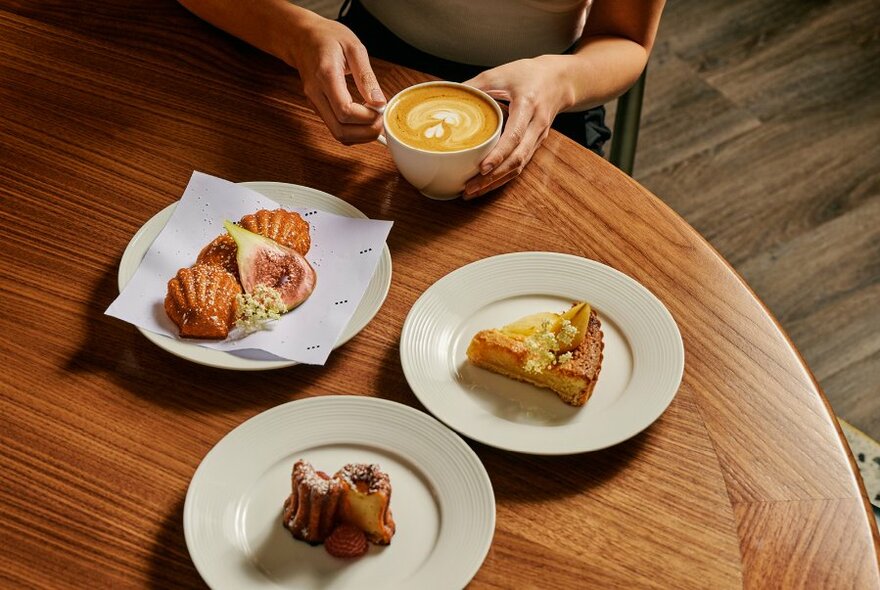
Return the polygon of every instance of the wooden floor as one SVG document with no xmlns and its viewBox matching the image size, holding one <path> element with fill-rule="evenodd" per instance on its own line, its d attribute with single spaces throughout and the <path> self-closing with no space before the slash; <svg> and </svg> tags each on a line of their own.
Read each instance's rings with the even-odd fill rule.
<svg viewBox="0 0 880 590">
<path fill-rule="evenodd" d="M 783 0 L 779 2 L 706 0 L 670 0 L 665 10 L 657 45 L 649 69 L 635 177 L 689 221 L 728 259 L 775 315 L 803 355 L 838 415 L 880 441 L 880 58 L 880 4 L 874 0 L 813 1 Z"/>
<path fill-rule="evenodd" d="M 649 69 L 635 177 L 689 221 L 729 260 L 775 315 L 807 361 L 838 415 L 880 441 L 880 4 L 875 0 L 782 0 L 778 1 L 668 0 Z M 310 4 L 328 16 L 335 15 L 338 0 L 311 0 Z"/>
</svg>

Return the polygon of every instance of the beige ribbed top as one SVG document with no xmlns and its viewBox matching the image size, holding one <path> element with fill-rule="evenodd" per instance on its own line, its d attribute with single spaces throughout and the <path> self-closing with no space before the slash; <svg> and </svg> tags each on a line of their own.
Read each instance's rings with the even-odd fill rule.
<svg viewBox="0 0 880 590">
<path fill-rule="evenodd" d="M 384 0 L 361 0 L 366 9 L 396 35 L 411 45 L 432 55 L 463 63 L 485 66 L 493 66 L 523 58 L 562 53 L 580 37 L 589 8 L 590 0 L 410 0 L 403 2 Z"/>
</svg>

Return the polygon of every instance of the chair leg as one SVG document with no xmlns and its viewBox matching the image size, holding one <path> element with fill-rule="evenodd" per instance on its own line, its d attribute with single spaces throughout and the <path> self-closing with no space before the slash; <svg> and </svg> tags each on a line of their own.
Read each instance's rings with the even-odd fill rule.
<svg viewBox="0 0 880 590">
<path fill-rule="evenodd" d="M 609 158 L 610 162 L 629 175 L 632 175 L 639 130 L 641 112 L 647 68 L 647 66 L 639 78 L 629 90 L 618 98 L 610 154 Z"/>
</svg>

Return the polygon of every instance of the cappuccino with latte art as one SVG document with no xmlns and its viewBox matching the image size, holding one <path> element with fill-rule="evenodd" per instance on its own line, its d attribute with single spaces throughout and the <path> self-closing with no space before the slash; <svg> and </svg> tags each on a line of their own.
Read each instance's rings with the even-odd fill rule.
<svg viewBox="0 0 880 590">
<path fill-rule="evenodd" d="M 383 112 L 384 133 L 378 140 L 387 146 L 401 175 L 424 195 L 433 199 L 444 200 L 456 198 L 463 190 L 468 180 L 479 173 L 481 163 L 498 142 L 502 131 L 502 112 L 497 102 L 480 90 L 455 82 L 435 81 L 418 84 L 403 90 L 391 98 Z"/>
<path fill-rule="evenodd" d="M 385 117 L 386 131 L 404 144 L 417 149 L 435 152 L 453 152 L 474 148 L 484 143 L 495 135 L 500 123 L 496 105 L 489 103 L 489 99 L 463 86 L 442 83 L 414 87 L 403 92 L 395 98 Z"/>
</svg>

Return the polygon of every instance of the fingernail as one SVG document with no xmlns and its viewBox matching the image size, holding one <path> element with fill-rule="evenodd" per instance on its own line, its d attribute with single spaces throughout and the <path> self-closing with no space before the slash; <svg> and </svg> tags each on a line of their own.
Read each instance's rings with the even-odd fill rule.
<svg viewBox="0 0 880 590">
<path fill-rule="evenodd" d="M 371 93 L 371 100 L 378 103 L 385 103 L 385 98 L 382 92 L 378 89 L 374 89 Z"/>
<path fill-rule="evenodd" d="M 494 164 L 486 164 L 482 166 L 480 171 L 481 175 L 486 175 L 491 172 L 494 168 Z"/>
</svg>

